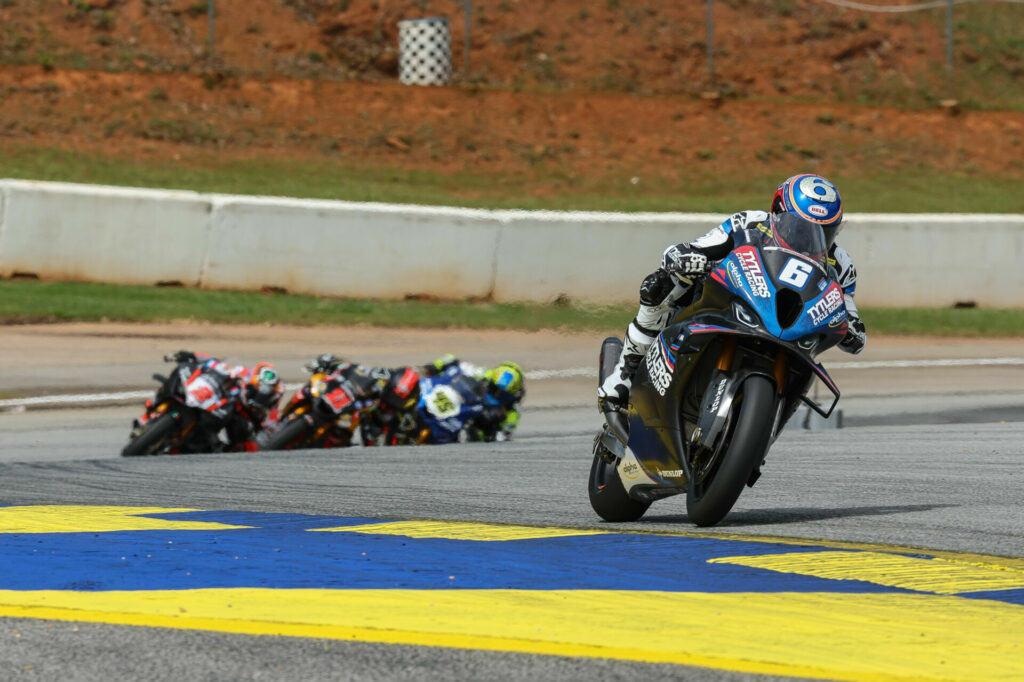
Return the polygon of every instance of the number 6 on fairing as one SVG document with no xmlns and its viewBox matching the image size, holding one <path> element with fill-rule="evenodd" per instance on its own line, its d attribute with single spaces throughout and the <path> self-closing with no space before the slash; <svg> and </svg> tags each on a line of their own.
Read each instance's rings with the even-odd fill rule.
<svg viewBox="0 0 1024 682">
<path fill-rule="evenodd" d="M 785 265 L 778 277 L 779 282 L 790 285 L 798 290 L 802 290 L 807 283 L 810 275 L 814 270 L 813 266 L 807 262 L 796 258 L 791 258 Z"/>
</svg>

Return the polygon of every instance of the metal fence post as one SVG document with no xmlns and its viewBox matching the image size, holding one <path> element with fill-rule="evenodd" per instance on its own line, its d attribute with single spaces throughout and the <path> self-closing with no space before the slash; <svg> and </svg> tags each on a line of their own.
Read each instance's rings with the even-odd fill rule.
<svg viewBox="0 0 1024 682">
<path fill-rule="evenodd" d="M 709 86 L 714 84 L 713 45 L 713 0 L 707 0 L 706 7 L 706 54 Z"/>
<path fill-rule="evenodd" d="M 464 15 L 464 78 L 468 79 L 470 71 L 470 59 L 471 43 L 470 39 L 471 25 L 471 18 L 472 0 L 465 0 L 464 7 L 465 14 Z"/>
<path fill-rule="evenodd" d="M 952 99 L 954 95 L 953 88 L 953 8 L 954 0 L 947 0 L 946 7 L 946 67 L 947 97 Z"/>
<path fill-rule="evenodd" d="M 215 0 L 208 0 L 208 55 L 212 58 L 214 54 L 215 42 Z"/>
</svg>

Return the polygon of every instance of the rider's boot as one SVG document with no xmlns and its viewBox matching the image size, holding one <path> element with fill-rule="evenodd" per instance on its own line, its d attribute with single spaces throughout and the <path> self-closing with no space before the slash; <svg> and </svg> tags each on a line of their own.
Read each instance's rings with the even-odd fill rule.
<svg viewBox="0 0 1024 682">
<path fill-rule="evenodd" d="M 614 368 L 598 389 L 598 405 L 613 435 L 624 444 L 628 442 L 628 422 L 626 413 L 633 376 L 645 354 L 648 344 L 639 344 L 632 340 L 627 332 L 622 352 Z"/>
<path fill-rule="evenodd" d="M 684 281 L 672 277 L 663 269 L 659 269 L 644 279 L 640 289 L 640 305 L 636 316 L 627 328 L 622 352 L 614 369 L 598 389 L 598 406 L 611 426 L 617 430 L 621 427 L 621 433 L 625 432 L 625 409 L 628 403 L 633 375 L 650 346 L 668 323 L 675 309 L 675 305 L 690 288 L 692 281 Z"/>
<path fill-rule="evenodd" d="M 622 351 L 614 368 L 598 389 L 598 401 L 599 409 L 604 413 L 624 411 L 628 402 L 633 376 L 640 362 L 643 358 L 650 344 L 644 344 L 638 343 L 631 339 L 627 333 Z"/>
</svg>

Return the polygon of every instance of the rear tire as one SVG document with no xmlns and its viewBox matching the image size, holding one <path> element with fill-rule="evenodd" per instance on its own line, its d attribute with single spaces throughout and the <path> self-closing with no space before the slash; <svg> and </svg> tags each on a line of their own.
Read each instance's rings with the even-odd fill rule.
<svg viewBox="0 0 1024 682">
<path fill-rule="evenodd" d="M 267 441 L 260 449 L 263 450 L 288 450 L 293 449 L 298 445 L 302 445 L 306 437 L 310 427 L 305 418 L 299 416 L 286 423 L 271 434 Z"/>
<path fill-rule="evenodd" d="M 736 423 L 716 471 L 710 473 L 710 480 L 700 487 L 691 481 L 687 495 L 687 511 L 689 519 L 698 526 L 705 527 L 715 525 L 727 515 L 735 503 L 754 470 L 761 461 L 768 446 L 775 414 L 775 389 L 773 383 L 763 376 L 753 375 L 745 380 L 742 387 L 742 398 Z"/>
<path fill-rule="evenodd" d="M 167 440 L 175 429 L 177 424 L 176 415 L 171 412 L 166 412 L 154 420 L 146 424 L 137 435 L 123 449 L 121 453 L 123 457 L 141 456 L 159 454 L 166 449 Z"/>
<path fill-rule="evenodd" d="M 603 447 L 600 443 L 601 434 L 595 439 L 594 456 L 588 483 L 589 498 L 593 509 L 604 521 L 619 522 L 635 521 L 645 513 L 651 503 L 639 502 L 629 497 L 623 485 L 616 467 L 618 460 L 611 457 L 612 463 L 606 461 Z"/>
</svg>

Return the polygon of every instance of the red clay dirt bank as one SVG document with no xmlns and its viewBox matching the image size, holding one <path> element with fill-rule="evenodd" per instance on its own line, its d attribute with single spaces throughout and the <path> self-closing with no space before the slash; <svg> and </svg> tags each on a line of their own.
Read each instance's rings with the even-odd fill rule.
<svg viewBox="0 0 1024 682">
<path fill-rule="evenodd" d="M 209 159 L 300 158 L 451 173 L 462 170 L 527 176 L 554 171 L 569 179 L 583 175 L 664 177 L 780 175 L 799 167 L 837 175 L 925 169 L 951 173 L 1024 178 L 1024 115 L 1015 111 L 965 111 L 954 117 L 937 107 L 914 110 L 848 104 L 867 83 L 889 83 L 905 92 L 941 92 L 942 35 L 931 22 L 852 12 L 811 0 L 721 0 L 715 4 L 716 74 L 709 80 L 704 53 L 704 2 L 475 1 L 470 70 L 448 88 L 407 87 L 395 83 L 398 19 L 434 15 L 451 17 L 456 65 L 462 62 L 462 1 L 218 0 L 216 54 L 206 55 L 206 0 L 41 0 L 3 4 L 0 80 L 0 146 L 43 146 L 122 157 L 165 159 L 200 164 Z M 710 88 L 721 96 L 708 102 L 699 95 Z M 1022 77 L 1019 66 L 995 64 Z M 957 58 L 971 59 L 970 49 L 962 46 Z"/>
</svg>

